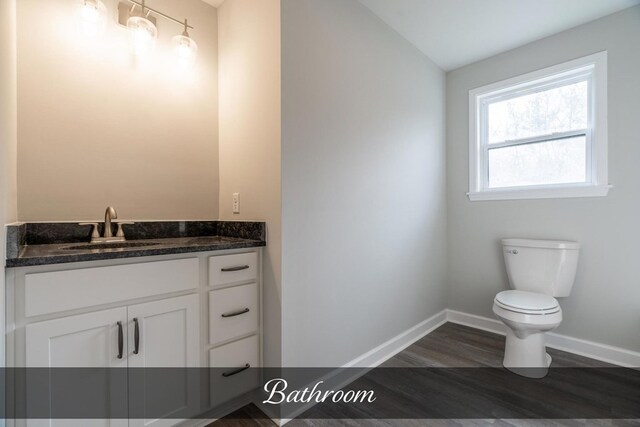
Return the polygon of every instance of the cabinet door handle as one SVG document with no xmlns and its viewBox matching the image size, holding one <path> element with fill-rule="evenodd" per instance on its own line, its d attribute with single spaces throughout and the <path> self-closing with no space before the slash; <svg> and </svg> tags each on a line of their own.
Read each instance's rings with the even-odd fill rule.
<svg viewBox="0 0 640 427">
<path fill-rule="evenodd" d="M 117 357 L 118 359 L 122 359 L 123 357 L 123 353 L 124 339 L 122 322 L 117 321 L 118 331 L 118 353 Z"/>
<path fill-rule="evenodd" d="M 245 308 L 245 309 L 238 311 L 230 313 L 226 313 L 221 315 L 222 318 L 228 318 L 238 316 L 249 312 L 250 310 L 249 308 Z"/>
<path fill-rule="evenodd" d="M 222 272 L 232 272 L 245 270 L 250 268 L 250 266 L 248 265 L 244 265 L 242 266 L 230 267 L 221 269 Z"/>
<path fill-rule="evenodd" d="M 243 367 L 235 369 L 222 373 L 222 376 L 226 378 L 226 377 L 230 377 L 234 375 L 238 374 L 250 368 L 251 367 L 248 363 Z"/>
<path fill-rule="evenodd" d="M 137 318 L 133 318 L 134 326 L 134 349 L 133 354 L 137 355 L 138 353 L 139 355 L 139 338 L 140 340 L 139 331 L 139 323 Z"/>
</svg>

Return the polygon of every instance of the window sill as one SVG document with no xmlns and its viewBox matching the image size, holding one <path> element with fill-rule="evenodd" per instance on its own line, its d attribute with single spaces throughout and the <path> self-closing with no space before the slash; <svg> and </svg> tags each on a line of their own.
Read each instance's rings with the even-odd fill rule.
<svg viewBox="0 0 640 427">
<path fill-rule="evenodd" d="M 480 192 L 471 192 L 466 194 L 471 201 L 488 201 L 511 200 L 522 200 L 541 199 L 564 198 L 599 197 L 606 197 L 612 185 L 594 185 L 584 186 L 535 188 L 515 189 L 491 190 Z"/>
</svg>

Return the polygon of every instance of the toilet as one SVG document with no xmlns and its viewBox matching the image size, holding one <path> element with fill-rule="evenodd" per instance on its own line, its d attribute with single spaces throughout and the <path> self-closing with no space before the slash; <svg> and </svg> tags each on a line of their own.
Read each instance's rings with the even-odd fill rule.
<svg viewBox="0 0 640 427">
<path fill-rule="evenodd" d="M 507 274 L 512 289 L 498 293 L 494 299 L 493 312 L 506 326 L 507 330 L 503 366 L 513 372 L 529 378 L 541 378 L 547 375 L 552 359 L 546 352 L 544 333 L 559 327 L 562 320 L 562 310 L 555 297 L 568 297 L 572 290 L 577 267 L 580 246 L 577 242 L 544 240 L 514 239 L 503 239 L 502 244 Z"/>
</svg>

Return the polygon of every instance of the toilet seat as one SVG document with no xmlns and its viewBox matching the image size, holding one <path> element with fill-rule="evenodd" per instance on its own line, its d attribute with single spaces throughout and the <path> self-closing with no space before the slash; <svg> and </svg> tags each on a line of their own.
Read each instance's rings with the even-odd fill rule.
<svg viewBox="0 0 640 427">
<path fill-rule="evenodd" d="M 512 290 L 501 292 L 497 294 L 494 301 L 496 305 L 506 310 L 518 313 L 533 315 L 546 315 L 556 313 L 560 311 L 560 307 L 556 299 L 547 295 L 531 292 Z"/>
</svg>

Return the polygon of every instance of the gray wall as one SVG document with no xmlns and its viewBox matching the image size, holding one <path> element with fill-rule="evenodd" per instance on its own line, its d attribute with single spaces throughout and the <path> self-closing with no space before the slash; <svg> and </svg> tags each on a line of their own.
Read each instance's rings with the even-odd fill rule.
<svg viewBox="0 0 640 427">
<path fill-rule="evenodd" d="M 560 301 L 565 316 L 558 333 L 640 351 L 640 263 L 635 259 L 640 235 L 640 51 L 640 5 L 601 19 L 449 73 L 447 77 L 447 98 L 449 257 L 449 308 L 492 317 L 492 301 L 496 293 L 509 287 L 498 240 L 504 237 L 550 238 L 576 240 L 583 245 L 576 282 L 571 296 Z M 614 187 L 606 198 L 559 199 L 527 201 L 470 202 L 465 194 L 468 190 L 468 91 L 480 86 L 597 52 L 609 50 L 609 181 Z"/>
<path fill-rule="evenodd" d="M 444 106 L 445 75 L 438 67 L 355 0 L 282 0 L 282 135 L 283 365 L 288 366 L 340 366 L 446 308 L 446 252 Z"/>
</svg>

